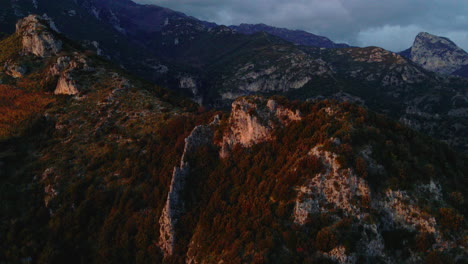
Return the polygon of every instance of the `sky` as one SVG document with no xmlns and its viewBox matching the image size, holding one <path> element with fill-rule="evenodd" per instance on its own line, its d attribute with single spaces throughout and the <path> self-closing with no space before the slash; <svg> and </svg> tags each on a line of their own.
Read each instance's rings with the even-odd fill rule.
<svg viewBox="0 0 468 264">
<path fill-rule="evenodd" d="M 342 42 L 358 46 L 379 46 L 394 51 L 400 51 L 410 47 L 419 32 L 428 32 L 435 35 L 447 37 L 468 52 L 468 0 L 134 0 L 136 3 L 153 4 L 169 8 L 203 20 L 225 25 L 237 25 L 241 23 L 263 23 L 273 26 L 304 30 L 319 35 L 325 36 L 336 42 Z"/>
</svg>

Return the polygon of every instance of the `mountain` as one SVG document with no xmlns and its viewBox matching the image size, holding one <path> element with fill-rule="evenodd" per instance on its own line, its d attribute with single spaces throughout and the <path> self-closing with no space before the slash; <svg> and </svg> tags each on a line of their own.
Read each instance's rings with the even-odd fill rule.
<svg viewBox="0 0 468 264">
<path fill-rule="evenodd" d="M 462 68 L 468 67 L 468 54 L 464 50 L 460 48 L 453 42 L 447 38 L 436 36 L 425 32 L 421 32 L 416 37 L 413 46 L 409 49 L 401 53 L 416 63 L 428 70 L 447 75 L 455 75 L 463 77 L 468 77 Z"/>
<path fill-rule="evenodd" d="M 205 85 L 205 79 L 210 79 L 204 72 L 203 68 L 208 63 L 240 48 L 247 42 L 256 41 L 256 36 L 252 37 L 238 34 L 232 38 L 226 38 L 216 30 L 211 30 L 217 27 L 221 30 L 225 27 L 193 18 L 179 12 L 153 5 L 140 5 L 128 0 L 76 0 L 51 1 L 39 0 L 35 1 L 25 0 L 12 1 L 0 0 L 0 32 L 12 33 L 17 20 L 26 14 L 38 13 L 45 14 L 58 26 L 58 30 L 71 39 L 104 56 L 135 74 L 149 80 L 173 89 L 179 90 L 201 103 L 204 99 L 202 95 L 211 89 Z M 218 44 L 209 46 L 207 42 L 212 42 Z"/>
<path fill-rule="evenodd" d="M 212 108 L 227 108 L 239 96 L 258 94 L 269 96 L 273 94 L 284 94 L 292 99 L 315 100 L 319 97 L 360 102 L 372 110 L 387 114 L 422 132 L 442 140 L 462 151 L 468 150 L 466 113 L 467 109 L 467 80 L 437 76 L 418 65 L 398 55 L 376 47 L 358 48 L 326 49 L 296 45 L 283 39 L 264 32 L 247 35 L 227 27 L 213 25 L 165 8 L 149 5 L 139 5 L 127 0 L 110 1 L 100 0 L 72 1 L 31 1 L 21 0 L 13 2 L 2 0 L 3 12 L 1 26 L 14 24 L 13 19 L 22 14 L 30 12 L 47 13 L 47 17 L 53 21 L 60 32 L 90 49 L 120 65 L 132 73 L 163 86 L 179 91 L 200 104 Z"/>
<path fill-rule="evenodd" d="M 300 30 L 291 30 L 284 28 L 279 28 L 270 26 L 263 24 L 241 24 L 237 26 L 229 26 L 230 28 L 235 30 L 240 33 L 245 34 L 252 34 L 260 32 L 265 32 L 291 42 L 298 45 L 310 46 L 328 48 L 345 48 L 350 46 L 346 44 L 338 44 L 325 37 L 312 34 L 308 32 Z"/>
<path fill-rule="evenodd" d="M 272 42 L 268 45 L 250 46 L 226 57 L 208 68 L 211 83 L 208 87 L 216 87 L 209 96 L 213 98 L 220 98 L 217 104 L 222 105 L 240 96 L 255 94 L 271 95 L 282 94 L 294 99 L 311 100 L 330 98 L 360 103 L 375 111 L 387 114 L 423 132 L 444 140 L 453 146 L 464 149 L 468 146 L 465 135 L 467 131 L 466 114 L 466 89 L 468 82 L 460 78 L 445 78 L 428 71 L 399 55 L 377 47 L 333 49 L 324 49 L 309 47 L 297 47 L 288 43 Z M 265 43 L 269 38 L 266 34 L 264 38 Z"/>
<path fill-rule="evenodd" d="M 269 97 L 251 96 L 237 98 L 228 111 L 207 111 L 192 102 L 130 74 L 58 33 L 52 20 L 45 16 L 31 15 L 17 22 L 15 33 L 0 40 L 0 200 L 0 259 L 7 263 L 123 263 L 402 263 L 459 263 L 465 260 L 467 157 L 443 144 L 356 104 L 334 100 L 292 101 L 280 96 Z M 347 74 L 364 75 L 372 68 L 386 66 L 416 82 L 428 73 L 422 72 L 411 79 L 404 70 L 420 69 L 397 55 L 377 48 L 368 49 L 329 50 L 322 54 L 314 54 L 321 49 L 305 48 L 294 60 L 321 55 L 334 67 L 346 64 Z M 290 54 L 285 42 L 260 33 L 253 45 L 275 42 L 276 52 Z M 213 31 L 230 37 L 233 33 L 225 27 Z M 379 82 L 395 82 L 393 78 L 382 77 Z"/>
</svg>

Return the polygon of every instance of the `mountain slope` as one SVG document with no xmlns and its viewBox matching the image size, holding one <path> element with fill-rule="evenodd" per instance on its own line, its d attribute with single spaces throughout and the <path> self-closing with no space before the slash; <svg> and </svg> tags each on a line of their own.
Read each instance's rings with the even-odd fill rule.
<svg viewBox="0 0 468 264">
<path fill-rule="evenodd" d="M 299 30 L 291 30 L 284 28 L 278 28 L 270 26 L 263 24 L 241 24 L 237 26 L 229 26 L 230 28 L 235 30 L 240 33 L 245 34 L 252 34 L 260 32 L 265 32 L 272 35 L 276 36 L 291 42 L 298 45 L 310 46 L 328 48 L 345 48 L 350 46 L 346 44 L 338 44 L 325 37 L 312 34 L 311 33 Z"/>
<path fill-rule="evenodd" d="M 209 87 L 217 87 L 211 93 L 210 98 L 221 98 L 217 103 L 223 105 L 239 96 L 253 94 L 261 94 L 268 95 L 281 93 L 291 98 L 302 100 L 313 100 L 317 98 L 332 98 L 361 103 L 373 110 L 387 114 L 398 120 L 402 120 L 413 127 L 428 134 L 444 140 L 461 149 L 466 149 L 467 144 L 466 140 L 467 126 L 465 113 L 467 108 L 466 93 L 467 81 L 459 78 L 446 78 L 435 75 L 397 54 L 376 47 L 339 49 L 321 49 L 309 47 L 299 47 L 286 43 L 271 43 L 270 45 L 252 46 L 247 49 L 238 50 L 215 63 L 208 68 L 210 79 Z"/>
<path fill-rule="evenodd" d="M 52 18 L 59 30 L 71 38 L 79 41 L 97 53 L 105 56 L 137 75 L 173 89 L 177 89 L 197 102 L 209 107 L 226 108 L 238 96 L 253 94 L 283 94 L 295 99 L 314 100 L 317 96 L 361 102 L 372 110 L 387 114 L 419 130 L 444 141 L 464 152 L 468 147 L 465 135 L 467 131 L 466 111 L 467 107 L 466 90 L 467 82 L 461 79 L 437 76 L 393 53 L 377 48 L 322 49 L 295 45 L 282 39 L 263 32 L 247 36 L 224 26 L 216 26 L 161 7 L 137 5 L 130 1 L 73 1 L 69 0 L 54 2 L 38 0 L 38 8 L 34 8 L 31 1 L 21 0 L 13 5 L 5 0 L 1 2 L 5 7 L 2 25 L 9 25 L 16 14 L 36 11 L 45 12 Z M 80 23 L 83 18 L 86 24 Z"/>
<path fill-rule="evenodd" d="M 16 33 L 0 42 L 0 58 L 6 84 L 0 87 L 1 128 L 0 147 L 0 258 L 8 262 L 57 263 L 207 263 L 211 262 L 246 263 L 387 263 L 456 262 L 463 261 L 466 254 L 463 240 L 466 235 L 466 190 L 467 158 L 448 147 L 387 118 L 352 104 L 327 101 L 317 102 L 290 102 L 284 98 L 241 97 L 233 103 L 230 113 L 205 112 L 194 104 L 119 70 L 100 58 L 82 49 L 53 30 L 50 20 L 40 16 L 29 16 L 18 23 Z"/>
<path fill-rule="evenodd" d="M 408 50 L 403 53 L 404 54 L 413 61 L 428 70 L 448 75 L 452 74 L 464 77 L 468 77 L 467 75 L 463 75 L 463 71 L 456 73 L 460 68 L 468 66 L 468 54 L 449 39 L 442 37 L 435 36 L 425 32 L 421 32 L 416 37 L 413 46 Z"/>
</svg>

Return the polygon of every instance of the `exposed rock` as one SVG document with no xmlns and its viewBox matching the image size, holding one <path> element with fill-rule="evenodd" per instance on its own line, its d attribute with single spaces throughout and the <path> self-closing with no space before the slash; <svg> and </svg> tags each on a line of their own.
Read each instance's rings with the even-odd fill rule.
<svg viewBox="0 0 468 264">
<path fill-rule="evenodd" d="M 375 47 L 371 49 L 362 49 L 358 52 L 354 53 L 351 54 L 355 60 L 355 61 L 372 63 L 379 62 L 383 62 L 387 61 L 391 59 L 394 63 L 398 64 L 402 64 L 405 63 L 405 59 L 400 55 L 386 50 L 378 47 Z"/>
<path fill-rule="evenodd" d="M 20 78 L 24 76 L 26 74 L 27 70 L 25 66 L 9 61 L 10 62 L 6 62 L 4 66 L 5 72 L 8 75 L 14 78 Z"/>
<path fill-rule="evenodd" d="M 160 232 L 159 245 L 165 256 L 169 256 L 173 254 L 177 240 L 177 235 L 176 224 L 185 211 L 186 210 L 185 201 L 180 198 L 186 188 L 186 183 L 189 176 L 190 178 L 190 166 L 187 160 L 187 156 L 195 152 L 199 147 L 212 144 L 213 136 L 213 131 L 211 127 L 217 123 L 218 118 L 216 118 L 211 125 L 202 125 L 195 127 L 190 135 L 185 140 L 185 145 L 183 154 L 181 159 L 180 166 L 174 168 L 174 170 L 168 195 L 166 203 L 159 221 L 160 227 Z"/>
<path fill-rule="evenodd" d="M 255 144 L 272 139 L 271 135 L 274 129 L 288 124 L 293 121 L 301 120 L 301 115 L 299 111 L 294 111 L 278 104 L 275 100 L 267 100 L 261 97 L 243 97 L 233 102 L 231 115 L 229 121 L 229 127 L 223 136 L 222 149 L 220 153 L 221 157 L 227 157 L 231 148 L 238 143 L 244 147 L 249 147 Z"/>
<path fill-rule="evenodd" d="M 58 56 L 56 63 L 52 65 L 49 69 L 49 74 L 53 76 L 57 76 L 59 75 L 69 67 L 71 59 L 69 56 L 60 56 L 59 58 Z"/>
<path fill-rule="evenodd" d="M 352 264 L 356 263 L 356 257 L 354 256 L 348 256 L 346 253 L 346 248 L 343 246 L 339 246 L 335 248 L 328 253 L 325 254 L 327 257 L 336 262 L 342 264 Z"/>
<path fill-rule="evenodd" d="M 468 54 L 449 39 L 442 37 L 435 36 L 425 32 L 423 32 L 418 34 L 411 49 L 410 59 L 428 70 L 444 74 L 451 74 L 468 64 Z"/>
<path fill-rule="evenodd" d="M 69 73 L 64 73 L 59 79 L 56 88 L 54 92 L 54 94 L 59 95 L 59 94 L 70 95 L 74 95 L 79 93 L 79 87 Z"/>
<path fill-rule="evenodd" d="M 62 42 L 55 37 L 53 30 L 51 26 L 51 20 L 46 17 L 42 17 L 37 15 L 29 15 L 29 16 L 19 21 L 16 25 L 16 32 L 22 37 L 23 53 L 30 53 L 40 57 L 48 57 L 56 54 L 61 51 L 62 47 Z"/>
<path fill-rule="evenodd" d="M 310 150 L 309 155 L 318 157 L 325 167 L 324 172 L 318 174 L 305 185 L 298 188 L 298 195 L 294 212 L 295 223 L 302 225 L 306 223 L 310 214 L 325 211 L 328 204 L 330 204 L 335 208 L 343 210 L 347 215 L 352 215 L 358 219 L 362 219 L 368 214 L 360 210 L 369 206 L 367 203 L 371 198 L 370 188 L 365 180 L 357 176 L 352 169 L 342 168 L 338 161 L 338 155 L 321 149 L 321 145 Z"/>
<path fill-rule="evenodd" d="M 198 95 L 198 87 L 197 82 L 193 77 L 187 76 L 182 76 L 184 77 L 180 77 L 179 84 L 179 88 L 184 89 L 190 89 L 193 95 Z"/>
<path fill-rule="evenodd" d="M 236 99 L 231 95 L 248 95 L 254 93 L 287 92 L 293 90 L 301 89 L 316 78 L 332 78 L 333 72 L 328 64 L 323 60 L 310 57 L 307 53 L 299 50 L 291 50 L 291 52 L 282 47 L 271 47 L 278 55 L 273 61 L 269 58 L 262 57 L 254 58 L 249 62 L 240 64 L 232 65 L 234 69 L 233 74 L 221 76 L 220 85 L 221 90 L 220 94 L 222 98 L 231 98 Z"/>
<path fill-rule="evenodd" d="M 89 66 L 87 61 L 81 54 L 75 53 L 70 56 L 62 56 L 58 57 L 56 63 L 52 64 L 48 70 L 49 77 L 59 76 L 56 88 L 54 92 L 55 94 L 59 94 L 74 95 L 79 93 L 81 87 L 73 77 L 74 73 L 79 71 L 83 71 L 88 72 L 94 70 L 93 68 Z"/>
</svg>

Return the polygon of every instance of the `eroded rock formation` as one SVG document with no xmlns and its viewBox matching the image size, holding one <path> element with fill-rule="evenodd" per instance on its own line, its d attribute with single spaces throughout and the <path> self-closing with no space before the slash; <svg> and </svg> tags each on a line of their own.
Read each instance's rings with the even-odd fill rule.
<svg viewBox="0 0 468 264">
<path fill-rule="evenodd" d="M 160 234 L 159 245 L 165 256 L 171 256 L 174 252 L 177 241 L 177 233 L 176 226 L 178 221 L 186 210 L 185 201 L 181 197 L 187 186 L 186 185 L 187 180 L 190 175 L 190 165 L 186 158 L 195 152 L 200 146 L 212 145 L 213 135 L 212 126 L 216 124 L 218 119 L 216 117 L 214 122 L 209 125 L 202 125 L 195 127 L 190 135 L 185 140 L 185 145 L 183 154 L 179 166 L 174 168 L 174 170 L 168 195 L 162 214 L 159 220 L 160 228 Z"/>
<path fill-rule="evenodd" d="M 51 22 L 49 18 L 37 15 L 29 15 L 29 16 L 19 21 L 16 25 L 16 31 L 22 38 L 23 53 L 30 53 L 40 57 L 48 57 L 56 54 L 62 50 L 62 41 L 58 39 L 54 36 L 54 32 L 51 26 Z"/>
<path fill-rule="evenodd" d="M 232 105 L 232 110 L 229 122 L 229 127 L 223 137 L 222 148 L 220 153 L 221 157 L 228 157 L 231 148 L 238 143 L 244 147 L 249 147 L 255 144 L 271 139 L 273 130 L 278 127 L 288 124 L 293 121 L 301 120 L 301 115 L 299 111 L 294 111 L 278 104 L 275 100 L 268 100 L 261 97 L 246 97 L 237 99 Z"/>
<path fill-rule="evenodd" d="M 411 49 L 410 59 L 428 70 L 444 74 L 451 74 L 468 64 L 468 54 L 449 39 L 442 37 L 440 37 L 424 32 L 418 34 Z"/>
</svg>

